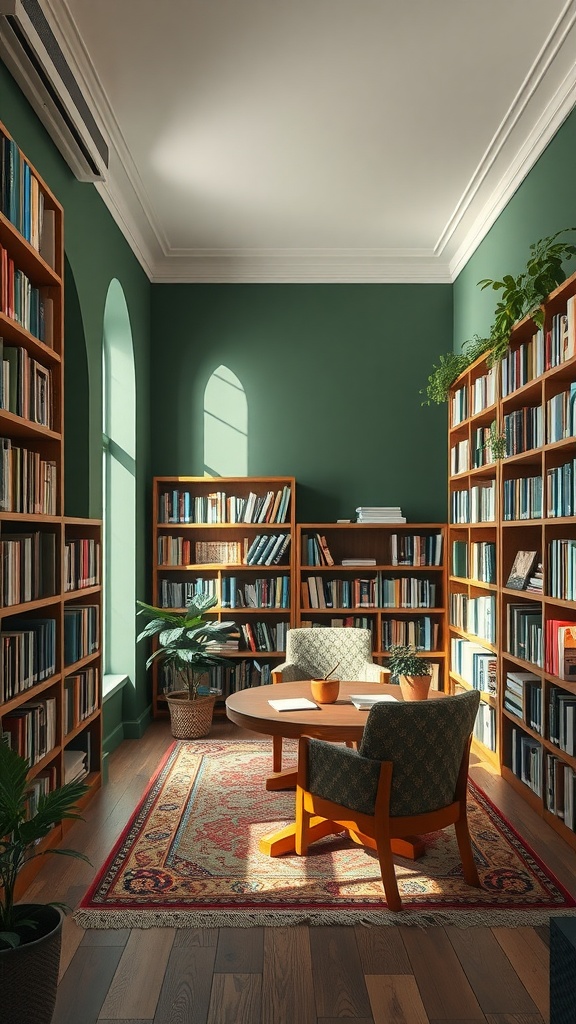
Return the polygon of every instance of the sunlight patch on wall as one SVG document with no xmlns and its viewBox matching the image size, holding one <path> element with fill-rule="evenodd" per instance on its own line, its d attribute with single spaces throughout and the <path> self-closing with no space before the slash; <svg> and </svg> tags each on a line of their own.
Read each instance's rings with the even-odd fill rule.
<svg viewBox="0 0 576 1024">
<path fill-rule="evenodd" d="M 246 476 L 248 472 L 248 419 L 247 400 L 243 386 L 234 373 L 222 364 L 212 374 L 206 386 L 204 400 L 204 475 L 225 476 Z"/>
</svg>

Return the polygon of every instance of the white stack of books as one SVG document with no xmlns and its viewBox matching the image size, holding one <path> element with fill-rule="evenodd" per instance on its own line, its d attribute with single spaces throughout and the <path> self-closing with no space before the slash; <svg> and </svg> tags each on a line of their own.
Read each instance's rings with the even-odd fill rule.
<svg viewBox="0 0 576 1024">
<path fill-rule="evenodd" d="M 78 750 L 64 749 L 64 783 L 68 783 L 74 781 L 78 781 L 88 774 L 88 755 L 86 751 Z"/>
<path fill-rule="evenodd" d="M 398 506 L 389 507 L 385 506 L 361 506 L 356 509 L 358 523 L 406 523 L 406 517 L 402 516 L 402 509 Z"/>
</svg>

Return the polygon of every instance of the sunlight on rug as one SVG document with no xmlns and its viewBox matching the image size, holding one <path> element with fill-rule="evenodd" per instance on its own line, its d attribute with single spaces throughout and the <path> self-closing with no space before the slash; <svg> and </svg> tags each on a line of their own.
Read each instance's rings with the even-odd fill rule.
<svg viewBox="0 0 576 1024">
<path fill-rule="evenodd" d="M 293 855 L 271 858 L 259 853 L 258 839 L 294 820 L 294 792 L 266 792 L 264 785 L 271 763 L 271 741 L 216 741 L 174 742 L 130 821 L 75 913 L 75 920 L 84 928 L 239 926 L 307 924 L 382 924 L 531 925 L 548 921 L 550 914 L 569 913 L 576 903 L 473 782 L 469 788 L 469 823 L 482 889 L 472 889 L 464 883 L 453 827 L 425 836 L 426 855 L 416 862 L 394 858 L 403 909 L 398 915 L 387 910 L 376 854 L 352 843 L 344 835 L 328 837 L 314 844 L 305 858 Z"/>
</svg>

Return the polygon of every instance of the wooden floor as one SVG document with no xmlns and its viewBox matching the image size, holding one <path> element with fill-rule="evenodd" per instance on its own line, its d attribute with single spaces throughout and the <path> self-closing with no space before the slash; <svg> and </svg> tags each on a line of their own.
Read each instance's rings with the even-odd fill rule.
<svg viewBox="0 0 576 1024">
<path fill-rule="evenodd" d="M 327 927 L 96 930 L 82 931 L 69 915 L 65 922 L 60 983 L 54 1024 L 106 1024 L 115 1020 L 131 1024 L 341 1024 L 425 1024 L 487 1022 L 494 1024 L 539 1024 L 548 1020 L 548 929 L 527 927 L 403 928 L 400 913 L 397 927 Z M 125 741 L 111 758 L 110 781 L 89 805 L 83 822 L 76 823 L 66 836 L 66 845 L 86 853 L 94 866 L 58 857 L 49 858 L 23 898 L 37 901 L 60 900 L 75 906 L 133 810 L 171 739 L 166 722 L 155 722 L 141 741 Z M 573 850 L 548 828 L 486 764 L 475 762 L 471 774 L 570 891 L 576 894 L 576 857 Z M 214 723 L 212 736 L 235 738 L 251 735 L 220 719 Z"/>
</svg>

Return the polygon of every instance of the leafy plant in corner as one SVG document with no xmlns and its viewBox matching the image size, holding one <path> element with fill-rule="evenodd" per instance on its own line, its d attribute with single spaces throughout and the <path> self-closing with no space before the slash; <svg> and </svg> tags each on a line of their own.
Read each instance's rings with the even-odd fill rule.
<svg viewBox="0 0 576 1024">
<path fill-rule="evenodd" d="M 418 654 L 416 648 L 411 645 L 392 645 L 389 651 L 389 656 L 387 664 L 393 677 L 406 676 L 426 676 L 430 674 L 430 662 L 425 658 Z"/>
<path fill-rule="evenodd" d="M 89 790 L 86 785 L 78 781 L 67 783 L 45 795 L 39 795 L 36 811 L 29 815 L 29 784 L 27 779 L 29 762 L 0 739 L 0 837 L 0 914 L 0 950 L 12 949 L 38 939 L 39 923 L 35 917 L 35 909 L 41 909 L 46 905 L 20 905 L 15 902 L 15 889 L 19 872 L 28 860 L 48 853 L 70 856 L 89 862 L 87 857 L 78 852 L 66 849 L 50 848 L 35 853 L 38 842 L 46 837 L 55 825 L 66 819 L 77 819 L 81 817 L 75 808 L 79 800 Z M 65 909 L 62 904 L 49 902 L 48 906 Z"/>
<path fill-rule="evenodd" d="M 477 283 L 482 290 L 491 288 L 502 293 L 494 312 L 494 319 L 487 339 L 478 338 L 465 342 L 460 353 L 450 353 L 440 356 L 439 365 L 434 364 L 424 392 L 428 396 L 422 405 L 441 404 L 448 400 L 449 389 L 461 373 L 484 352 L 489 352 L 487 363 L 489 367 L 502 359 L 508 351 L 511 332 L 515 324 L 530 315 L 538 327 L 543 327 L 544 317 L 542 304 L 548 295 L 566 279 L 563 263 L 576 256 L 576 245 L 559 238 L 569 232 L 574 232 L 576 228 L 566 228 L 531 244 L 529 248 L 529 257 L 524 271 L 516 277 L 507 274 L 500 280 L 486 278 Z"/>
<path fill-rule="evenodd" d="M 220 648 L 237 628 L 235 622 L 219 622 L 206 618 L 205 613 L 217 604 L 216 596 L 195 596 L 183 612 L 175 612 L 138 601 L 141 610 L 136 614 L 148 616 L 150 620 L 137 637 L 137 642 L 157 636 L 159 645 L 149 656 L 146 664 L 148 669 L 156 659 L 172 668 L 175 678 L 181 681 L 190 701 L 196 700 L 200 695 L 201 675 L 213 666 L 232 663 L 220 653 Z"/>
</svg>

